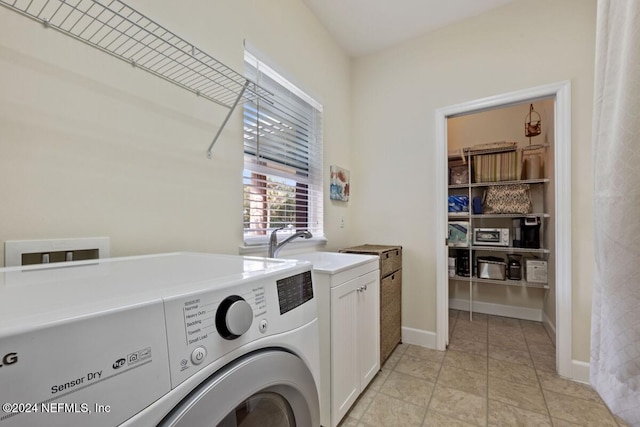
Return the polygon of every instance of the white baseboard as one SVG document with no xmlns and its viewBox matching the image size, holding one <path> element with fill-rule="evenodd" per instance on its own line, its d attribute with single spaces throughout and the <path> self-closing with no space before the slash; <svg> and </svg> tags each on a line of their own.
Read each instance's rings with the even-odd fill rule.
<svg viewBox="0 0 640 427">
<path fill-rule="evenodd" d="M 401 327 L 402 338 L 402 342 L 408 344 L 417 345 L 428 348 L 432 349 L 436 349 L 436 333 L 429 331 L 417 329 L 406 327 Z"/>
<path fill-rule="evenodd" d="M 590 384 L 590 367 L 589 363 L 581 361 L 572 360 L 572 380 L 586 384 Z"/>
<path fill-rule="evenodd" d="M 541 309 L 536 309 L 505 305 L 475 301 L 473 303 L 473 311 L 479 313 L 522 319 L 523 320 L 542 321 L 543 317 L 543 313 Z M 469 301 L 461 299 L 449 299 L 449 308 L 465 311 L 469 311 Z"/>
<path fill-rule="evenodd" d="M 550 319 L 544 311 L 543 310 L 542 315 L 543 317 L 542 322 L 545 329 L 554 343 L 558 343 L 556 341 L 556 329 Z"/>
</svg>

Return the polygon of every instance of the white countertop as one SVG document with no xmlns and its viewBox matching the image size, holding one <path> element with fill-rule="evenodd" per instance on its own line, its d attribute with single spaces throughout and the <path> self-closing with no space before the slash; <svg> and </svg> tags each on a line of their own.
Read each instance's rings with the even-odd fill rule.
<svg viewBox="0 0 640 427">
<path fill-rule="evenodd" d="M 328 274 L 335 274 L 351 268 L 370 263 L 375 263 L 377 268 L 379 260 L 378 256 L 345 253 L 327 252 L 311 252 L 294 255 L 289 255 L 284 259 L 289 259 L 312 262 L 314 272 Z"/>
</svg>

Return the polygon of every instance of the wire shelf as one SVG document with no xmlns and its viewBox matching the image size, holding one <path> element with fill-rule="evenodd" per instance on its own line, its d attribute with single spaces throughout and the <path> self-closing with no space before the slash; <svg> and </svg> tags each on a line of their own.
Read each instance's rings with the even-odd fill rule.
<svg viewBox="0 0 640 427">
<path fill-rule="evenodd" d="M 551 216 L 549 213 L 535 212 L 524 214 L 471 214 L 470 217 L 478 219 L 486 219 L 509 218 L 523 218 L 527 217 L 528 218 L 534 217 L 541 218 L 550 218 Z"/>
<path fill-rule="evenodd" d="M 42 22 L 46 27 L 53 28 L 129 63 L 227 108 L 231 108 L 247 82 L 246 78 L 188 42 L 145 16 L 119 0 L 0 0 L 1 4 L 32 19 Z M 248 98 L 259 96 L 267 97 L 271 94 L 254 83 L 250 82 L 243 97 Z"/>
<path fill-rule="evenodd" d="M 507 279 L 503 280 L 493 279 L 487 279 L 479 278 L 475 276 L 471 277 L 465 276 L 457 276 L 450 277 L 450 279 L 458 281 L 464 281 L 468 282 L 470 281 L 476 283 L 493 284 L 513 286 L 526 287 L 531 288 L 550 289 L 549 285 L 545 283 L 529 282 L 522 280 L 513 280 Z"/>
<path fill-rule="evenodd" d="M 471 249 L 475 251 L 485 251 L 498 252 L 519 253 L 542 254 L 549 254 L 551 250 L 543 248 L 525 248 L 509 246 L 508 247 L 488 246 L 476 245 L 472 245 Z"/>
<path fill-rule="evenodd" d="M 48 28 L 52 28 L 170 82 L 213 102 L 231 110 L 229 116 L 239 102 L 259 98 L 269 99 L 272 94 L 225 65 L 195 46 L 121 1 L 113 0 L 0 0 L 0 4 L 23 15 L 42 23 Z M 212 147 L 219 134 L 213 140 Z M 227 117 L 222 126 L 226 125 Z"/>
</svg>

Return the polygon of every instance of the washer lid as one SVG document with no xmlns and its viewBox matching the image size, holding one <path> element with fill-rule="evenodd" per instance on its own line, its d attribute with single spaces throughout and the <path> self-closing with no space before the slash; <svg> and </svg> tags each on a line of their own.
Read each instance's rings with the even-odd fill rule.
<svg viewBox="0 0 640 427">
<path fill-rule="evenodd" d="M 269 277 L 308 264 L 300 261 L 197 253 L 171 253 L 132 257 L 103 259 L 44 265 L 16 267 L 0 269 L 0 337 L 23 330 L 27 330 L 41 324 L 64 321 L 79 317 L 145 303 L 207 289 L 212 290 L 233 286 L 241 282 Z"/>
</svg>

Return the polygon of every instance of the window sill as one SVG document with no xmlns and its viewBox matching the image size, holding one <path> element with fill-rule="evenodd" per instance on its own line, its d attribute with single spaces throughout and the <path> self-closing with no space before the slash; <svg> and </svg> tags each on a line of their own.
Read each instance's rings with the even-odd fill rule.
<svg viewBox="0 0 640 427">
<path fill-rule="evenodd" d="M 286 244 L 286 246 L 279 253 L 295 252 L 300 249 L 304 248 L 324 246 L 328 243 L 326 237 L 322 236 L 323 237 L 314 237 L 310 239 L 296 239 Z M 268 254 L 268 242 L 263 244 L 244 245 L 239 247 L 239 255 L 257 256 L 266 257 Z"/>
</svg>

